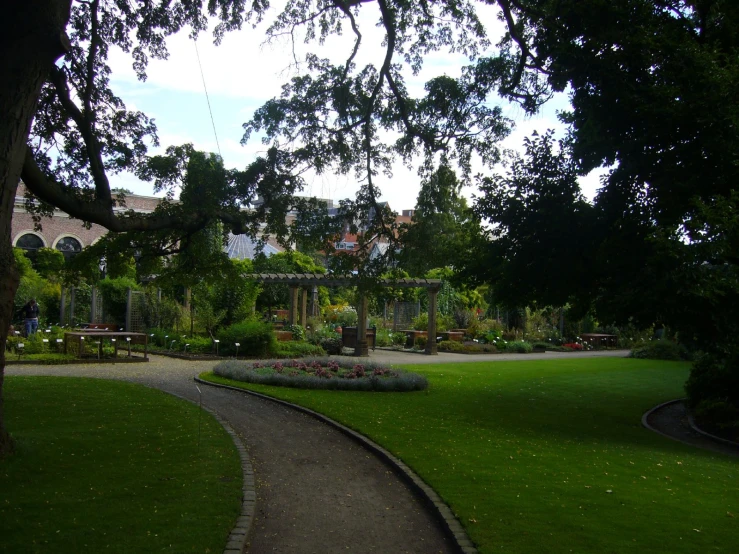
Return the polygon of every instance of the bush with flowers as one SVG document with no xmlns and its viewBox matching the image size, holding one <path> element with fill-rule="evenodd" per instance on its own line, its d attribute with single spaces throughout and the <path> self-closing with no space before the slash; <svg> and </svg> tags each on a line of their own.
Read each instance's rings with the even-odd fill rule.
<svg viewBox="0 0 739 554">
<path fill-rule="evenodd" d="M 355 360 L 336 360 L 328 358 L 308 358 L 301 360 L 267 360 L 250 362 L 234 360 L 223 361 L 214 367 L 214 375 L 236 381 L 266 385 L 310 389 L 324 389 L 392 392 L 402 392 L 424 390 L 428 385 L 426 378 L 417 374 L 384 366 L 371 362 L 359 363 Z"/>
<path fill-rule="evenodd" d="M 575 342 L 570 342 L 572 343 L 566 343 L 563 345 L 564 347 L 574 351 L 582 351 L 583 349 L 583 345 L 579 343 Z"/>
<path fill-rule="evenodd" d="M 324 318 L 326 322 L 336 326 L 356 326 L 358 321 L 357 313 L 355 309 L 347 304 L 328 305 L 324 309 Z"/>
</svg>

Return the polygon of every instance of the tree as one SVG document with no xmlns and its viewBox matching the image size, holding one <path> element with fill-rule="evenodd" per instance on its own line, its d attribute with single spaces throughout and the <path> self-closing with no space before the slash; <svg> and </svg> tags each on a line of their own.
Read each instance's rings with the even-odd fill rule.
<svg viewBox="0 0 739 554">
<path fill-rule="evenodd" d="M 482 233 L 479 220 L 468 207 L 466 199 L 461 194 L 461 184 L 452 168 L 443 164 L 427 179 L 422 182 L 411 223 L 403 226 L 399 240 L 402 250 L 399 256 L 399 264 L 413 275 L 420 276 L 433 268 L 459 265 L 460 254 L 468 250 L 469 246 L 475 235 Z"/>
<path fill-rule="evenodd" d="M 551 131 L 541 136 L 537 135 L 525 140 L 526 155 L 513 154 L 509 156 L 507 173 L 480 179 L 480 194 L 473 205 L 477 215 L 491 224 L 484 236 L 464 251 L 462 278 L 472 282 L 490 283 L 492 295 L 510 308 L 533 304 L 562 306 L 570 301 L 586 312 L 590 303 L 596 244 L 598 240 L 594 207 L 582 197 L 577 179 L 579 167 L 570 155 L 566 142 L 556 143 Z"/>
</svg>

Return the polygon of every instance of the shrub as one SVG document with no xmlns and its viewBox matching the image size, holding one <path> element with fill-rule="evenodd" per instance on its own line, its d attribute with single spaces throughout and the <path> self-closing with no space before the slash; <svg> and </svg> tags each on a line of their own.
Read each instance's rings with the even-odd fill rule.
<svg viewBox="0 0 739 554">
<path fill-rule="evenodd" d="M 225 354 L 236 353 L 236 348 L 235 343 L 240 343 L 238 350 L 239 354 L 247 356 L 265 356 L 275 351 L 277 343 L 271 324 L 253 320 L 249 320 L 244 322 L 238 323 L 221 330 L 216 337 L 220 340 L 220 353 Z"/>
<path fill-rule="evenodd" d="M 170 336 L 174 337 L 175 333 L 172 329 L 153 328 L 146 331 L 150 335 L 148 340 L 150 346 L 161 347 L 168 347 L 167 340 Z"/>
<path fill-rule="evenodd" d="M 177 345 L 181 351 L 186 351 L 187 353 L 198 354 L 215 354 L 215 348 L 213 340 L 208 337 L 193 336 L 191 337 L 182 339 Z M 190 345 L 185 350 L 185 346 L 186 344 Z M 219 354 L 222 352 L 219 346 Z"/>
<path fill-rule="evenodd" d="M 502 340 L 502 334 L 500 330 L 495 329 L 491 329 L 480 339 L 486 343 L 494 344 L 501 340 Z"/>
<path fill-rule="evenodd" d="M 507 352 L 520 353 L 528 353 L 532 352 L 533 348 L 531 344 L 527 342 L 523 341 L 512 341 L 507 343 L 505 349 Z"/>
<path fill-rule="evenodd" d="M 465 345 L 458 341 L 452 341 L 446 340 L 438 343 L 437 348 L 439 351 L 448 352 L 463 352 L 465 349 Z"/>
<path fill-rule="evenodd" d="M 583 350 L 583 345 L 579 343 L 566 343 L 562 346 L 568 350 L 581 351 Z"/>
<path fill-rule="evenodd" d="M 686 383 L 685 388 L 688 398 L 688 405 L 695 409 L 701 402 L 708 401 L 728 402 L 735 407 L 739 408 L 739 365 L 739 354 L 735 353 L 727 356 L 711 355 L 704 355 L 694 363 L 689 377 Z"/>
<path fill-rule="evenodd" d="M 382 328 L 377 328 L 376 333 L 376 346 L 382 347 L 386 347 L 392 345 L 392 331 L 388 329 Z"/>
<path fill-rule="evenodd" d="M 411 321 L 411 328 L 417 330 L 421 330 L 425 331 L 428 330 L 428 313 L 422 313 Z"/>
<path fill-rule="evenodd" d="M 338 304 L 336 305 L 329 305 L 324 310 L 326 321 L 342 326 L 357 326 L 358 318 L 356 310 L 348 305 L 344 304 Z"/>
<path fill-rule="evenodd" d="M 414 348 L 422 350 L 425 349 L 428 340 L 427 337 L 420 336 L 415 338 L 414 344 Z"/>
<path fill-rule="evenodd" d="M 327 354 L 332 355 L 338 355 L 342 353 L 343 345 L 341 337 L 325 337 L 321 339 L 318 344 Z"/>
<path fill-rule="evenodd" d="M 687 351 L 677 343 L 667 340 L 658 340 L 645 343 L 635 348 L 631 352 L 631 357 L 646 359 L 673 360 L 687 359 Z"/>
<path fill-rule="evenodd" d="M 453 317 L 443 315 L 437 312 L 436 332 L 441 332 L 446 331 L 454 325 L 454 321 Z M 419 316 L 413 319 L 411 325 L 412 329 L 428 331 L 428 313 L 421 313 Z"/>
<path fill-rule="evenodd" d="M 6 348 L 16 354 L 29 355 L 47 352 L 55 348 L 55 345 L 50 347 L 51 343 L 44 343 L 42 339 L 46 338 L 40 331 L 28 337 L 16 336 L 9 336 L 7 340 L 7 344 Z M 23 349 L 19 348 L 19 344 L 24 344 Z"/>
<path fill-rule="evenodd" d="M 128 297 L 128 288 L 136 291 L 140 289 L 135 280 L 127 277 L 122 277 L 118 278 L 107 278 L 99 281 L 98 286 L 101 292 L 107 317 L 111 320 L 110 322 L 121 324 L 125 322 Z"/>
<path fill-rule="evenodd" d="M 470 310 L 460 309 L 455 310 L 453 315 L 454 321 L 456 328 L 461 329 L 466 329 L 471 325 L 472 321 L 476 319 L 474 313 Z"/>
<path fill-rule="evenodd" d="M 718 429 L 722 431 L 729 431 L 732 435 L 739 432 L 739 408 L 733 404 L 727 401 L 711 399 L 707 399 L 699 402 L 694 409 L 694 415 L 698 422 Z"/>
<path fill-rule="evenodd" d="M 391 337 L 392 345 L 395 346 L 402 346 L 404 345 L 406 341 L 406 337 L 405 333 L 398 332 L 394 332 Z"/>
<path fill-rule="evenodd" d="M 322 356 L 326 354 L 326 352 L 320 345 L 316 345 L 304 342 L 287 341 L 277 343 L 276 351 L 274 352 L 275 356 L 282 358 L 297 358 L 309 356 Z"/>
<path fill-rule="evenodd" d="M 449 352 L 468 353 L 472 354 L 479 353 L 494 353 L 499 350 L 494 346 L 496 345 L 479 343 L 463 343 L 456 341 L 441 341 L 437 347 L 439 351 Z"/>
<path fill-rule="evenodd" d="M 297 324 L 293 324 L 289 325 L 283 326 L 283 330 L 291 332 L 294 340 L 297 341 L 304 341 L 306 338 L 306 332 L 305 328 L 301 325 Z"/>
<path fill-rule="evenodd" d="M 494 319 L 487 319 L 480 321 L 476 319 L 473 319 L 467 328 L 467 335 L 473 339 L 481 339 L 491 331 L 495 331 L 502 333 L 503 329 L 503 325 L 498 321 Z"/>
</svg>

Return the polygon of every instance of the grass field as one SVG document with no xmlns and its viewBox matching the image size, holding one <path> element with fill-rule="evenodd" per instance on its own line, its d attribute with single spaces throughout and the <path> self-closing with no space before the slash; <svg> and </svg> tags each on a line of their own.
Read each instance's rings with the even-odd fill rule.
<svg viewBox="0 0 739 554">
<path fill-rule="evenodd" d="M 578 552 L 591 553 L 652 552 L 734 552 L 739 534 L 739 460 L 688 447 L 646 430 L 639 424 L 643 412 L 664 401 L 683 396 L 682 386 L 688 374 L 687 363 L 612 358 L 500 362 L 405 366 L 429 377 L 429 391 L 409 393 L 375 393 L 297 390 L 252 385 L 248 388 L 315 409 L 365 434 L 403 459 L 446 500 L 482 552 Z"/>
<path fill-rule="evenodd" d="M 42 377 L 5 377 L 6 423 L 16 442 L 16 453 L 0 462 L 0 553 L 53 553 L 110 552 L 120 553 L 169 552 L 221 552 L 240 509 L 242 477 L 240 461 L 230 436 L 207 412 L 202 414 L 200 440 L 198 448 L 199 408 L 159 391 L 128 383 L 91 379 Z"/>
</svg>

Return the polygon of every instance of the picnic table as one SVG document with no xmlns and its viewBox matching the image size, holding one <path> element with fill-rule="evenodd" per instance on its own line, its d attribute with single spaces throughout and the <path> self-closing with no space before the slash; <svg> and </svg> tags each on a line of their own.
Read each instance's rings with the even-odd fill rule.
<svg viewBox="0 0 739 554">
<path fill-rule="evenodd" d="M 131 357 L 130 343 L 144 344 L 144 359 L 148 359 L 148 335 L 144 333 L 118 331 L 92 330 L 86 330 L 72 331 L 64 333 L 64 354 L 68 353 L 68 345 L 70 341 L 77 340 L 78 350 L 78 357 L 82 358 L 84 339 L 93 337 L 97 341 L 98 349 L 98 357 L 102 358 L 103 344 L 104 338 L 110 341 L 114 344 L 115 357 L 118 358 L 118 340 L 126 342 L 128 349 L 128 357 Z"/>
</svg>

